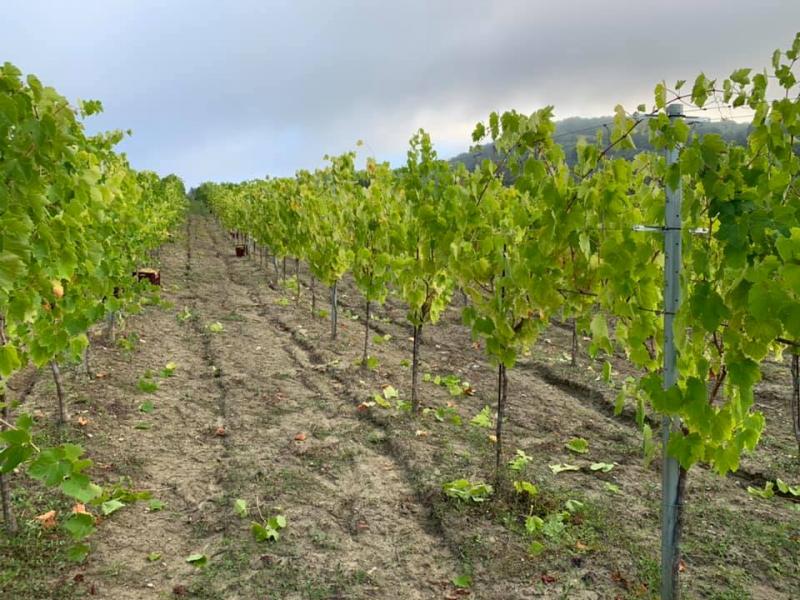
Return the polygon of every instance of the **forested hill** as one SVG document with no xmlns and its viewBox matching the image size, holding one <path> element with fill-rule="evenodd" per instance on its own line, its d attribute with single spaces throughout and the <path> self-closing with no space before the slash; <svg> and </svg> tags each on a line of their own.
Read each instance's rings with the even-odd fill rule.
<svg viewBox="0 0 800 600">
<path fill-rule="evenodd" d="M 583 137 L 593 140 L 597 130 L 613 120 L 611 116 L 591 118 L 573 117 L 556 122 L 556 141 L 564 148 L 568 163 L 572 166 L 576 159 L 576 144 L 579 138 Z M 745 144 L 749 124 L 731 121 L 715 122 L 700 122 L 692 126 L 699 134 L 717 133 L 727 140 Z M 454 163 L 462 162 L 470 171 L 485 158 L 493 159 L 495 153 L 492 144 L 488 144 L 475 151 L 462 153 L 452 158 L 449 162 Z M 626 150 L 617 152 L 617 155 L 630 157 L 638 151 L 651 149 L 648 139 L 647 127 L 641 125 L 635 129 L 633 136 L 637 150 Z"/>
</svg>

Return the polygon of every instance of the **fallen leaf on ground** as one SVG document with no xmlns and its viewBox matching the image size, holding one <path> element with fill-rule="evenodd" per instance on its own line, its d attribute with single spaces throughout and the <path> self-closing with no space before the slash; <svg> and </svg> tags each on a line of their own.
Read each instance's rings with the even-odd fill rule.
<svg viewBox="0 0 800 600">
<path fill-rule="evenodd" d="M 551 584 L 556 582 L 556 577 L 553 576 L 545 573 L 543 573 L 540 578 L 543 583 L 547 584 Z"/>
<path fill-rule="evenodd" d="M 214 435 L 218 437 L 224 437 L 228 434 L 223 426 L 217 426 L 214 431 Z"/>
<path fill-rule="evenodd" d="M 102 379 L 107 377 L 107 373 L 105 372 L 97 372 L 95 375 L 95 379 Z"/>
<path fill-rule="evenodd" d="M 82 503 L 77 503 L 73 506 L 72 511 L 72 513 L 77 514 L 89 514 L 84 504 Z"/>
<path fill-rule="evenodd" d="M 294 436 L 294 440 L 297 441 L 305 441 L 307 436 L 305 432 L 300 432 Z"/>
<path fill-rule="evenodd" d="M 79 416 L 76 421 L 78 425 L 83 427 L 84 426 L 88 425 L 89 421 L 89 419 L 85 417 L 81 416 Z"/>
<path fill-rule="evenodd" d="M 52 528 L 56 526 L 56 514 L 57 514 L 55 510 L 52 510 L 37 516 L 33 518 L 38 521 L 39 521 L 42 526 L 47 529 Z"/>
<path fill-rule="evenodd" d="M 418 437 L 426 437 L 430 434 L 429 433 L 428 431 L 420 430 L 416 430 L 415 435 Z"/>
</svg>

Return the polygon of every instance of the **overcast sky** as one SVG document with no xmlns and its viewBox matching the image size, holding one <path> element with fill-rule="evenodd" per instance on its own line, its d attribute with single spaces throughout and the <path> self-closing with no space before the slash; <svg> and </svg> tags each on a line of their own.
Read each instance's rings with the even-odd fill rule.
<svg viewBox="0 0 800 600">
<path fill-rule="evenodd" d="M 558 117 L 608 115 L 618 102 L 633 110 L 641 102 L 651 103 L 651 88 L 660 80 L 692 79 L 700 71 L 723 77 L 739 66 L 765 67 L 775 47 L 787 48 L 800 26 L 800 0 L 624 0 L 226 0 L 73 0 L 3 0 L 0 10 L 0 61 L 9 61 L 55 87 L 70 99 L 100 99 L 106 113 L 91 120 L 91 129 L 132 128 L 134 136 L 120 145 L 136 168 L 178 173 L 191 186 L 205 180 L 234 180 L 292 173 L 321 165 L 323 154 L 344 152 L 362 138 L 369 152 L 400 165 L 411 133 L 421 126 L 430 132 L 441 155 L 447 157 L 467 149 L 472 126 L 491 111 L 512 108 L 527 112 L 552 103 Z"/>
</svg>

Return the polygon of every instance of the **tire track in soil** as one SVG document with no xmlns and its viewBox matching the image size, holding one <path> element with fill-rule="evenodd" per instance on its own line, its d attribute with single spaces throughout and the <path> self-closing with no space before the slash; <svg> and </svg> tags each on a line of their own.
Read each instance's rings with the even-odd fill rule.
<svg viewBox="0 0 800 600">
<path fill-rule="evenodd" d="M 230 510 L 220 559 L 236 571 L 236 578 L 210 577 L 211 597 L 232 598 L 301 597 L 324 592 L 323 597 L 372 598 L 380 597 L 439 598 L 458 569 L 458 562 L 428 522 L 427 513 L 416 501 L 413 487 L 405 480 L 402 468 L 381 450 L 381 431 L 358 417 L 343 385 L 324 374 L 311 347 L 299 343 L 266 309 L 253 278 L 242 277 L 231 259 L 225 259 L 214 247 L 225 248 L 206 219 L 194 218 L 192 264 L 199 320 L 206 324 L 218 321 L 224 324 L 223 333 L 207 336 L 210 359 L 219 370 L 218 384 L 225 389 L 226 470 L 222 484 L 225 490 L 223 506 L 231 507 L 235 498 L 244 497 L 253 512 L 260 510 L 265 517 L 280 512 L 287 516 L 288 526 L 277 545 L 254 545 L 246 521 L 239 521 Z M 298 434 L 306 435 L 303 441 L 294 440 Z"/>
<path fill-rule="evenodd" d="M 613 426 L 622 425 L 638 432 L 635 408 L 627 404 L 620 414 L 616 413 L 614 403 L 608 396 L 617 393 L 609 389 L 606 393 L 558 371 L 547 363 L 531 358 L 521 358 L 509 378 L 525 382 L 526 387 L 542 386 L 555 388 L 579 404 L 581 412 L 592 412 Z M 402 338 L 410 334 L 407 323 L 391 316 L 390 312 L 403 311 L 391 297 L 385 307 L 373 308 L 372 313 L 384 317 L 384 321 L 373 320 L 370 325 L 371 331 L 381 335 L 390 334 Z M 729 473 L 727 477 L 737 482 L 740 487 L 754 486 L 763 488 L 768 481 L 774 480 L 775 476 L 762 470 L 754 470 L 742 463 L 737 471 Z M 361 302 L 349 300 L 358 294 L 350 281 L 340 287 L 352 293 L 341 293 L 340 305 L 362 319 L 365 317 L 365 309 Z M 449 335 L 436 336 L 435 347 L 445 349 L 452 354 L 465 351 L 466 343 L 459 346 L 453 343 Z M 507 411 L 508 428 L 532 432 L 538 430 L 521 421 L 515 413 Z M 646 414 L 643 419 L 652 427 L 655 437 L 659 436 L 660 422 L 656 415 Z M 427 335 L 421 341 L 423 362 L 427 362 L 426 357 L 433 350 Z M 455 320 L 444 317 L 439 327 L 462 327 Z M 776 490 L 775 494 L 794 503 L 800 503 L 800 498 Z M 571 331 L 571 327 L 554 321 L 553 327 Z M 470 359 L 485 363 L 485 358 L 478 352 Z M 706 465 L 700 465 L 701 470 L 711 471 Z M 463 330 L 468 337 L 468 330 Z"/>
<path fill-rule="evenodd" d="M 136 502 L 99 525 L 98 534 L 91 539 L 94 549 L 82 574 L 94 597 L 118 600 L 159 599 L 172 596 L 174 590 L 185 589 L 197 572 L 184 561 L 193 552 L 204 552 L 212 556 L 222 536 L 219 525 L 208 529 L 203 523 L 224 523 L 217 507 L 222 494 L 219 457 L 224 442 L 212 435 L 212 423 L 219 422 L 225 399 L 214 384 L 207 365 L 203 337 L 196 327 L 178 325 L 174 310 L 150 309 L 128 320 L 127 329 L 140 335 L 140 349 L 126 358 L 119 351 L 93 346 L 94 370 L 105 375 L 92 381 L 87 395 L 95 401 L 88 430 L 93 432 L 86 443 L 93 456 L 101 457 L 108 471 L 101 477 L 109 483 L 130 475 L 134 489 L 147 489 L 167 506 L 161 511 L 148 511 L 146 502 Z M 177 244 L 164 248 L 161 267 L 165 288 L 161 296 L 178 304 L 197 305 L 191 289 L 191 236 L 187 236 L 185 249 Z M 139 377 L 148 369 L 157 371 L 169 360 L 179 365 L 173 377 L 161 379 L 158 392 L 146 396 L 134 391 Z M 149 415 L 140 413 L 135 407 L 146 398 L 152 400 L 156 409 Z M 160 552 L 160 560 L 150 562 L 146 557 L 151 552 Z M 150 422 L 150 429 L 138 429 L 137 423 Z"/>
</svg>

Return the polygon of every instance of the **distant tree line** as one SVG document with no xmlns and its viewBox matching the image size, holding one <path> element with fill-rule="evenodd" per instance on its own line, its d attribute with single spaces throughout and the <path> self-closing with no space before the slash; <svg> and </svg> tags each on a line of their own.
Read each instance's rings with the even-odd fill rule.
<svg viewBox="0 0 800 600">
<path fill-rule="evenodd" d="M 577 152 L 576 147 L 579 139 L 584 138 L 594 142 L 597 131 L 603 130 L 604 142 L 608 144 L 613 116 L 590 118 L 572 117 L 557 122 L 554 140 L 564 148 L 567 163 L 572 167 L 577 161 Z M 699 122 L 691 126 L 699 135 L 718 134 L 727 141 L 739 145 L 745 145 L 750 127 L 748 123 L 740 123 L 730 121 Z M 496 160 L 496 152 L 492 144 L 485 144 L 460 154 L 450 159 L 451 164 L 462 163 L 472 172 L 484 159 Z M 639 152 L 653 150 L 648 140 L 648 127 L 643 122 L 632 134 L 636 149 L 612 151 L 610 155 L 629 159 Z"/>
</svg>

